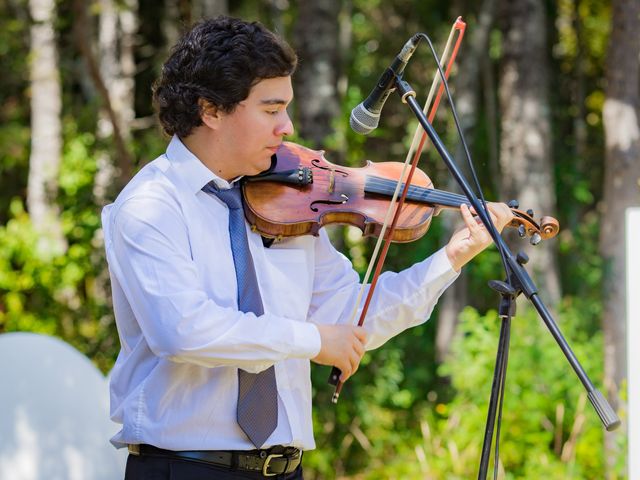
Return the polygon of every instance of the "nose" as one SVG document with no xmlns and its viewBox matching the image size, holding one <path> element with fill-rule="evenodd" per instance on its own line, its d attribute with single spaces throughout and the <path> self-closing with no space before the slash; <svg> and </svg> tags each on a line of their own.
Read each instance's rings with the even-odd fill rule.
<svg viewBox="0 0 640 480">
<path fill-rule="evenodd" d="M 283 122 L 279 124 L 275 131 L 276 135 L 281 136 L 291 136 L 294 132 L 294 127 L 289 115 L 285 110 L 284 115 Z"/>
</svg>

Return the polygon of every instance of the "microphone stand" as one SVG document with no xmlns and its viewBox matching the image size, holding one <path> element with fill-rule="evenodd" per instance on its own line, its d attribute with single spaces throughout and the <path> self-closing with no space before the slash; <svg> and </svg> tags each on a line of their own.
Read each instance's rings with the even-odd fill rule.
<svg viewBox="0 0 640 480">
<path fill-rule="evenodd" d="M 498 420 L 500 419 L 506 374 L 511 317 L 515 314 L 515 299 L 521 292 L 527 297 L 536 309 L 586 390 L 590 401 L 607 431 L 612 431 L 620 425 L 620 419 L 602 394 L 592 383 L 564 338 L 551 314 L 538 295 L 537 287 L 523 266 L 528 260 L 527 256 L 521 252 L 515 257 L 501 236 L 491 224 L 487 213 L 482 206 L 436 132 L 425 116 L 415 98 L 415 92 L 407 82 L 399 75 L 395 75 L 395 87 L 402 100 L 413 112 L 451 173 L 464 192 L 470 203 L 492 237 L 495 244 L 505 254 L 506 264 L 505 281 L 491 281 L 489 286 L 501 295 L 499 314 L 502 322 L 489 406 L 478 479 L 482 480 L 486 479 L 495 422 L 499 402 Z M 499 440 L 499 421 L 496 446 Z"/>
</svg>

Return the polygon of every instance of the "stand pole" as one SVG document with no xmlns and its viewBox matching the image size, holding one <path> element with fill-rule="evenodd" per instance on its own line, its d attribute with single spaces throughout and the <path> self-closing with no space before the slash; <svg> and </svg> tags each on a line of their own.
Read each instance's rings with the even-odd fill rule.
<svg viewBox="0 0 640 480">
<path fill-rule="evenodd" d="M 488 471 L 490 452 L 494 434 L 494 427 L 496 424 L 496 414 L 498 418 L 498 425 L 500 425 L 501 413 L 501 408 L 498 410 L 498 401 L 502 404 L 501 400 L 503 396 L 506 377 L 506 369 L 508 358 L 508 353 L 510 334 L 510 318 L 503 318 L 502 320 L 499 340 L 499 344 L 497 353 L 489 405 L 488 410 L 483 443 L 478 479 L 485 479 Z M 499 441 L 499 427 L 496 437 L 496 445 Z"/>
</svg>

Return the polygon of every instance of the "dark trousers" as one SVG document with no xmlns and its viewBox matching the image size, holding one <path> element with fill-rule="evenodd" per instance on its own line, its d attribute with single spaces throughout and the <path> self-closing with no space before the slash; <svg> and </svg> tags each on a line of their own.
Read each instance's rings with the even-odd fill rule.
<svg viewBox="0 0 640 480">
<path fill-rule="evenodd" d="M 303 480 L 302 466 L 301 465 L 292 473 L 266 477 L 259 472 L 254 472 L 239 470 L 232 470 L 228 468 L 191 461 L 166 457 L 129 455 L 128 457 L 125 475 L 125 480 L 206 480 L 261 479 L 267 478 L 281 480 Z"/>
</svg>

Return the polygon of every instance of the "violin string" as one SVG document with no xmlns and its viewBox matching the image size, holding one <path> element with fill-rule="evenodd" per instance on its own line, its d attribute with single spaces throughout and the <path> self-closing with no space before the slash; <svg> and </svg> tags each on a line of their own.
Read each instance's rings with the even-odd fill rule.
<svg viewBox="0 0 640 480">
<path fill-rule="evenodd" d="M 408 193 L 408 200 L 426 203 L 438 204 L 444 206 L 449 206 L 456 207 L 463 203 L 468 203 L 464 196 L 443 191 L 414 185 L 410 185 Z M 384 179 L 375 179 L 375 177 L 368 177 L 375 180 L 370 180 L 365 183 L 359 182 L 351 183 L 351 187 L 356 189 L 362 189 L 363 193 L 367 193 L 367 185 L 372 188 L 377 187 L 375 191 L 369 193 L 377 193 L 388 196 L 392 196 L 396 182 Z M 327 185 L 331 184 L 331 180 L 323 179 L 314 180 L 314 184 L 319 185 Z"/>
<path fill-rule="evenodd" d="M 459 201 L 466 200 L 466 197 L 452 193 L 447 192 L 433 188 L 425 187 L 418 185 L 409 185 L 409 192 L 415 197 L 426 198 L 428 197 L 433 199 L 437 198 L 448 202 L 453 201 Z M 377 177 L 370 177 L 370 181 L 366 183 L 371 186 L 378 186 L 381 190 L 390 191 L 396 182 Z"/>
<path fill-rule="evenodd" d="M 409 193 L 414 201 L 427 200 L 436 202 L 441 202 L 447 206 L 458 206 L 462 203 L 468 203 L 466 197 L 463 195 L 413 184 L 409 188 Z M 351 186 L 366 188 L 367 185 L 375 187 L 382 192 L 375 192 L 390 195 L 397 185 L 397 181 L 376 176 L 368 175 L 364 183 L 359 181 L 351 182 Z M 331 174 L 323 169 L 322 173 L 314 175 L 314 184 L 324 185 L 333 182 L 330 178 Z"/>
<path fill-rule="evenodd" d="M 429 200 L 429 202 L 440 203 L 446 206 L 453 206 L 457 207 L 464 203 L 468 203 L 467 199 L 465 196 L 444 191 L 415 185 L 410 185 L 408 195 L 411 195 L 410 200 Z M 368 185 L 380 187 L 380 190 L 385 190 L 385 193 L 390 193 L 392 186 L 395 186 L 395 181 L 385 179 L 378 177 L 369 177 Z"/>
<path fill-rule="evenodd" d="M 408 193 L 408 201 L 413 202 L 419 202 L 437 206 L 459 207 L 462 203 L 469 204 L 468 199 L 464 195 L 416 185 L 410 185 Z M 353 190 L 362 189 L 363 193 L 375 193 L 389 197 L 392 195 L 392 191 L 397 181 L 375 176 L 367 176 L 364 183 L 359 181 L 353 182 L 351 184 Z M 539 231 L 541 227 L 534 219 L 517 210 L 513 209 L 511 210 L 520 224 L 525 224 L 529 226 L 535 231 Z M 325 185 L 330 185 L 329 173 L 323 172 L 323 174 L 314 178 L 314 184 Z M 367 187 L 375 190 L 372 192 L 367 192 Z"/>
<path fill-rule="evenodd" d="M 417 185 L 411 185 L 408 192 L 409 200 L 418 201 L 445 206 L 457 207 L 464 203 L 469 203 L 464 195 L 457 194 L 436 189 L 424 187 Z M 358 181 L 351 183 L 351 187 L 360 188 L 366 191 L 367 185 L 376 189 L 375 193 L 391 196 L 397 184 L 396 181 L 374 176 L 368 176 L 364 183 Z M 314 184 L 323 185 L 327 185 L 331 184 L 332 180 L 328 178 L 330 174 L 322 172 L 325 174 L 314 176 Z"/>
</svg>

